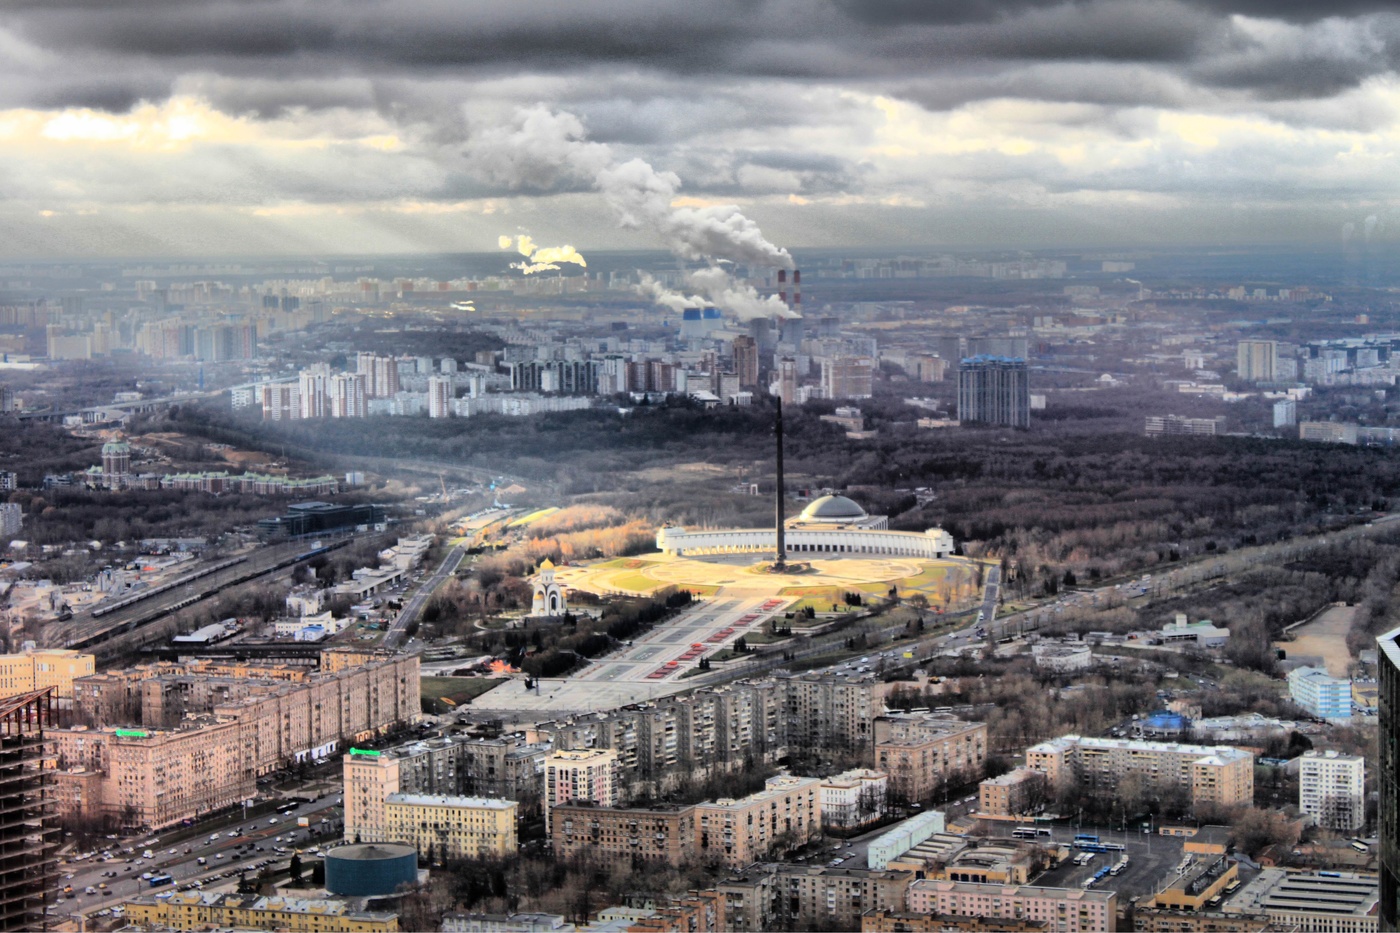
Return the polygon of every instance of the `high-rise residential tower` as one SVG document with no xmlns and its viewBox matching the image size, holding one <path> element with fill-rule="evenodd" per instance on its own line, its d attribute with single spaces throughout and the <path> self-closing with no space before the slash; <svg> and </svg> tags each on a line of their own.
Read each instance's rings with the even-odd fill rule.
<svg viewBox="0 0 1400 933">
<path fill-rule="evenodd" d="M 1026 360 L 1018 358 L 979 356 L 962 360 L 958 375 L 958 417 L 961 422 L 979 422 L 1016 427 L 1028 427 L 1030 423 L 1030 405 L 1028 368 Z"/>
</svg>

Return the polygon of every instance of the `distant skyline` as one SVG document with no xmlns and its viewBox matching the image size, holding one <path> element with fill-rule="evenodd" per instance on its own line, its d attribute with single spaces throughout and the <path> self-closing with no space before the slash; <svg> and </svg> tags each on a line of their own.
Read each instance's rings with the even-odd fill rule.
<svg viewBox="0 0 1400 933">
<path fill-rule="evenodd" d="M 387 0 L 11 0 L 0 13 L 0 259 L 487 252 L 525 233 L 542 248 L 668 249 L 681 257 L 783 263 L 784 250 L 803 247 L 1112 248 L 1269 244 L 1391 252 L 1400 240 L 1400 15 L 1390 3 L 1138 0 L 937 2 L 933 0 L 619 0 L 577 5 Z"/>
</svg>

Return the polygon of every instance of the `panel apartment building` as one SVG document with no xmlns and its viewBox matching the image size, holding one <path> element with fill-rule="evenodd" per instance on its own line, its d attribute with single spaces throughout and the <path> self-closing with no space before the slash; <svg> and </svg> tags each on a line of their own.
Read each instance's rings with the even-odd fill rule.
<svg viewBox="0 0 1400 933">
<path fill-rule="evenodd" d="M 1026 766 L 1045 772 L 1054 787 L 1077 786 L 1084 793 L 1116 793 L 1120 781 L 1130 775 L 1140 775 L 1161 789 L 1177 789 L 1189 792 L 1193 808 L 1210 805 L 1226 807 L 1250 804 L 1254 798 L 1254 756 L 1248 752 L 1232 747 L 1085 737 L 1069 735 L 1033 746 L 1026 751 Z"/>
<path fill-rule="evenodd" d="M 560 750 L 604 748 L 617 752 L 619 785 L 623 799 L 638 791 L 665 791 L 672 782 L 700 768 L 724 772 L 741 767 L 750 761 L 773 763 L 794 747 L 832 747 L 856 749 L 873 744 L 873 720 L 883 712 L 885 698 L 894 687 L 869 675 L 853 678 L 808 674 L 788 675 L 726 685 L 722 687 L 543 724 L 538 729 Z"/>
<path fill-rule="evenodd" d="M 907 891 L 914 876 L 912 872 L 824 867 L 771 863 L 755 866 L 716 886 L 715 890 L 725 897 L 725 929 L 732 931 L 807 930 L 858 930 L 862 928 L 862 914 L 868 911 L 903 910 Z"/>
<path fill-rule="evenodd" d="M 1324 752 L 1308 751 L 1300 758 L 1300 810 L 1319 826 L 1337 831 L 1349 833 L 1359 830 L 1365 826 L 1365 759 L 1359 756 L 1329 750 Z"/>
<path fill-rule="evenodd" d="M 987 745 L 987 725 L 926 713 L 901 713 L 877 717 L 873 721 L 874 767 L 889 776 L 889 793 L 898 800 L 913 802 L 927 800 L 946 784 L 980 779 L 985 773 Z"/>
<path fill-rule="evenodd" d="M 636 858 L 673 865 L 689 859 L 718 861 L 733 868 L 744 868 L 773 854 L 774 849 L 801 846 L 820 832 L 822 826 L 821 779 L 781 775 L 768 779 L 764 789 L 744 798 L 715 800 L 682 807 L 625 809 L 578 804 L 551 805 L 549 829 L 552 847 L 557 857 L 565 858 L 585 853 L 630 864 Z"/>
</svg>

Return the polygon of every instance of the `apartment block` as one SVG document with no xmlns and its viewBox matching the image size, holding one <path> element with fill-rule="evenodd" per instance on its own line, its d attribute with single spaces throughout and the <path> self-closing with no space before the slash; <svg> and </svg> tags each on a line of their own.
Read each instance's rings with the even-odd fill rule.
<svg viewBox="0 0 1400 933">
<path fill-rule="evenodd" d="M 1360 756 L 1329 750 L 1324 752 L 1308 751 L 1300 758 L 1300 810 L 1321 827 L 1348 833 L 1358 831 L 1365 826 L 1365 760 Z"/>
<path fill-rule="evenodd" d="M 639 919 L 628 928 L 628 933 L 721 933 L 726 930 L 724 898 L 717 891 L 692 891 L 687 896 L 656 907 L 652 916 Z"/>
<path fill-rule="evenodd" d="M 1224 431 L 1225 420 L 1223 417 L 1211 418 L 1192 418 L 1174 415 L 1150 415 L 1145 417 L 1145 432 L 1146 436 L 1169 435 L 1213 436 Z"/>
<path fill-rule="evenodd" d="M 491 740 L 452 736 L 419 741 L 376 752 L 363 751 L 346 755 L 343 766 L 345 787 L 345 837 L 353 841 L 358 834 L 364 842 L 396 841 L 379 835 L 378 827 L 384 826 L 383 801 L 392 793 L 485 797 L 515 801 L 522 816 L 538 814 L 543 798 L 544 761 L 550 749 L 547 744 L 529 743 L 523 735 L 511 735 Z"/>
<path fill-rule="evenodd" d="M 343 757 L 344 836 L 347 841 L 368 843 L 394 841 L 387 836 L 388 819 L 385 808 L 388 797 L 400 791 L 400 778 L 399 759 L 389 753 L 352 750 Z"/>
<path fill-rule="evenodd" d="M 12 696 L 50 687 L 54 688 L 53 697 L 71 700 L 74 695 L 73 681 L 77 678 L 92 675 L 95 670 L 95 656 L 66 649 L 44 649 L 17 654 L 0 655 L 0 696 Z"/>
<path fill-rule="evenodd" d="M 781 775 L 768 779 L 764 790 L 740 799 L 720 799 L 695 805 L 696 835 L 695 844 L 701 858 L 718 858 L 733 867 L 744 867 L 769 856 L 775 847 L 795 847 L 805 843 L 820 832 L 822 825 L 820 779 Z"/>
<path fill-rule="evenodd" d="M 967 931 L 971 933 L 1040 933 L 1046 929 L 1045 925 L 1036 921 L 1003 919 L 993 921 L 982 918 L 964 917 L 940 917 L 887 910 L 877 911 L 871 910 L 862 914 L 860 933 L 952 933 L 956 931 Z"/>
<path fill-rule="evenodd" d="M 961 422 L 980 422 L 1013 427 L 1028 427 L 1030 423 L 1029 370 L 1025 359 L 994 356 L 977 356 L 961 360 L 958 376 L 958 417 Z"/>
<path fill-rule="evenodd" d="M 1299 667 L 1289 672 L 1287 676 L 1290 697 L 1299 706 L 1315 717 L 1336 723 L 1349 723 L 1352 715 L 1352 692 L 1350 679 L 1332 677 L 1324 670 L 1311 667 Z"/>
<path fill-rule="evenodd" d="M 824 397 L 832 399 L 862 399 L 872 397 L 874 362 L 870 357 L 840 357 L 822 359 L 822 385 Z"/>
<path fill-rule="evenodd" d="M 384 813 L 387 839 L 412 845 L 422 854 L 440 861 L 514 855 L 518 849 L 517 827 L 518 805 L 513 801 L 475 797 L 393 793 L 384 800 Z"/>
<path fill-rule="evenodd" d="M 1237 346 L 1237 377 L 1242 382 L 1273 382 L 1277 377 L 1279 359 L 1278 342 L 1270 340 L 1241 340 Z"/>
<path fill-rule="evenodd" d="M 186 712 L 175 729 L 103 725 L 100 729 L 83 726 L 53 731 L 52 740 L 59 768 L 103 772 L 100 807 L 121 825 L 160 828 L 253 797 L 255 778 L 292 763 L 326 757 L 350 743 L 366 739 L 415 718 L 419 709 L 418 657 L 377 657 L 371 664 L 330 674 L 311 674 L 300 682 L 275 679 L 228 678 L 229 693 L 201 691 L 199 702 L 209 708 L 193 715 Z M 154 693 L 159 699 L 150 714 L 166 720 L 163 678 L 101 676 L 98 684 L 110 710 L 119 698 L 142 706 Z M 74 686 L 81 709 L 88 698 L 83 685 L 93 678 L 79 678 Z M 73 778 L 87 785 L 91 778 Z M 86 798 L 91 806 L 91 787 Z"/>
<path fill-rule="evenodd" d="M 59 769 L 54 775 L 61 817 L 77 819 L 96 812 L 124 827 L 163 827 L 216 810 L 237 805 L 255 795 L 256 785 L 237 722 L 201 724 L 171 732 L 134 729 L 54 730 L 50 736 Z"/>
<path fill-rule="evenodd" d="M 1131 774 L 1144 778 L 1149 786 L 1190 791 L 1193 806 L 1213 805 L 1226 807 L 1250 804 L 1253 799 L 1253 755 L 1238 748 L 1118 739 L 1088 738 L 1070 735 L 1033 746 L 1026 751 L 1026 766 L 1044 772 L 1053 786 L 1075 785 L 1084 793 L 1116 793 L 1120 781 Z"/>
<path fill-rule="evenodd" d="M 1354 423 L 1304 421 L 1298 423 L 1300 440 L 1357 445 L 1359 441 L 1359 426 Z"/>
<path fill-rule="evenodd" d="M 17 503 L 0 503 L 0 538 L 8 539 L 20 535 L 23 523 L 23 516 L 22 507 Z M 0 476 L 0 491 L 3 491 L 6 487 L 13 488 L 13 479 L 5 479 Z M 6 477 L 13 477 L 14 473 L 6 473 Z"/>
<path fill-rule="evenodd" d="M 888 776 L 882 772 L 866 769 L 853 769 L 823 780 L 820 787 L 822 823 L 827 830 L 844 831 L 854 830 L 880 820 L 885 815 L 888 786 Z"/>
<path fill-rule="evenodd" d="M 873 736 L 872 722 L 883 713 L 885 700 L 895 685 L 884 683 L 870 675 L 854 678 L 823 674 L 808 674 L 787 677 L 781 681 L 787 718 L 786 745 L 805 747 L 832 747 L 854 749 L 870 744 Z"/>
<path fill-rule="evenodd" d="M 75 708 L 79 721 L 98 727 L 139 725 L 148 729 L 170 728 L 192 716 L 241 721 L 258 776 L 305 757 L 321 757 L 338 747 L 381 733 L 396 723 L 412 722 L 420 713 L 418 662 L 417 656 L 393 656 L 378 652 L 351 655 L 359 664 L 335 664 L 344 654 L 330 649 L 321 653 L 321 672 L 290 676 L 285 669 L 270 670 L 251 665 L 239 668 L 226 665 L 190 670 L 188 665 L 143 666 L 74 680 Z"/>
<path fill-rule="evenodd" d="M 540 731 L 560 750 L 612 749 L 618 756 L 619 795 L 624 798 L 639 790 L 658 792 L 666 790 L 681 776 L 689 777 L 697 768 L 723 772 L 744 766 L 750 760 L 770 763 L 786 752 L 787 731 L 782 698 L 785 683 L 774 680 L 728 685 L 715 689 L 540 725 Z"/>
<path fill-rule="evenodd" d="M 581 854 L 634 866 L 637 862 L 676 865 L 699 855 L 695 847 L 696 811 L 695 806 L 621 809 L 580 804 L 558 804 L 550 809 L 549 836 L 556 859 L 567 860 Z"/>
<path fill-rule="evenodd" d="M 834 868 L 771 863 L 756 866 L 716 886 L 715 891 L 724 896 L 727 929 L 731 931 L 806 930 L 859 930 L 866 911 L 903 911 L 913 873 L 898 871 Z"/>
<path fill-rule="evenodd" d="M 1048 780 L 1045 773 L 1031 768 L 1018 768 L 1003 775 L 983 780 L 979 785 L 979 812 L 989 816 L 1017 816 L 1029 813 L 1046 800 L 1048 793 Z"/>
<path fill-rule="evenodd" d="M 918 880 L 909 885 L 907 901 L 909 911 L 914 914 L 1002 919 L 1043 923 L 1046 929 L 1068 933 L 1100 933 L 1117 930 L 1117 892 L 1074 888 L 1053 888 L 1024 885 L 1005 885 L 945 880 Z"/>
<path fill-rule="evenodd" d="M 157 928 L 187 930 L 210 928 L 229 929 L 293 930 L 299 933 L 396 933 L 400 930 L 397 914 L 387 911 L 355 910 L 347 901 L 330 899 L 304 899 L 282 896 L 223 894 L 194 890 L 155 895 L 139 895 L 125 901 L 126 920 L 147 929 Z"/>
<path fill-rule="evenodd" d="M 985 724 L 967 722 L 931 714 L 914 714 L 881 715 L 873 720 L 875 767 L 888 775 L 890 792 L 905 801 L 922 801 L 930 798 L 947 783 L 977 779 L 986 771 L 987 730 Z"/>
<path fill-rule="evenodd" d="M 580 801 L 587 801 L 602 806 L 614 806 L 618 800 L 618 789 L 616 780 L 617 752 L 604 749 L 553 751 L 545 760 L 545 779 L 544 812 L 547 826 L 550 819 L 549 812 L 553 806 Z"/>
</svg>

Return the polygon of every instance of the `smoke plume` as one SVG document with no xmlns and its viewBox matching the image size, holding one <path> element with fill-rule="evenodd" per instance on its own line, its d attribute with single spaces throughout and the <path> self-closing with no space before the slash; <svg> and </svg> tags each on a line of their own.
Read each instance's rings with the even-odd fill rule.
<svg viewBox="0 0 1400 933">
<path fill-rule="evenodd" d="M 556 247 L 537 247 L 530 235 L 521 234 L 513 238 L 506 235 L 498 236 L 498 246 L 503 249 L 511 249 L 513 244 L 516 252 L 527 258 L 527 262 L 510 263 L 510 267 L 519 270 L 528 275 L 536 272 L 560 269 L 560 263 L 572 263 L 586 268 L 587 263 L 584 257 L 571 245 Z"/>
<path fill-rule="evenodd" d="M 542 104 L 518 110 L 509 124 L 479 131 L 467 149 L 467 155 L 484 177 L 508 188 L 544 191 L 573 190 L 589 186 L 601 193 L 622 227 L 650 232 L 674 255 L 688 261 L 706 261 L 711 265 L 691 275 L 692 284 L 714 305 L 744 317 L 792 314 L 778 298 L 762 299 L 752 287 L 736 280 L 717 264 L 724 261 L 790 269 L 794 267 L 790 253 L 765 239 L 758 225 L 733 205 L 673 206 L 682 181 L 673 172 L 659 171 L 641 158 L 618 162 L 608 145 L 589 141 L 583 124 L 574 114 L 553 111 Z M 584 262 L 545 250 L 527 252 L 519 240 L 516 246 L 531 262 L 515 265 L 528 273 L 563 262 Z M 695 299 L 662 288 L 654 282 L 641 288 L 646 293 L 656 286 L 655 301 L 669 307 L 696 307 Z M 502 248 L 509 248 L 508 238 L 501 237 Z"/>
</svg>

